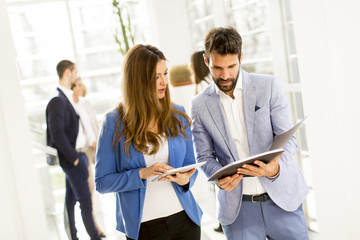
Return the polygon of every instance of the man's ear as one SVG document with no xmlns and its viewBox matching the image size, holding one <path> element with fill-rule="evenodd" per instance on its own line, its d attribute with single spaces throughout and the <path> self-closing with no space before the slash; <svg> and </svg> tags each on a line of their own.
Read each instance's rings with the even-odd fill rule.
<svg viewBox="0 0 360 240">
<path fill-rule="evenodd" d="M 65 70 L 63 74 L 63 77 L 67 77 L 70 73 L 71 72 L 69 68 L 65 69 Z"/>
<path fill-rule="evenodd" d="M 240 59 L 239 60 L 240 65 L 241 64 L 243 57 L 243 52 L 241 52 Z"/>
<path fill-rule="evenodd" d="M 207 66 L 209 67 L 209 63 L 207 58 L 205 54 L 203 54 L 204 61 Z"/>
</svg>

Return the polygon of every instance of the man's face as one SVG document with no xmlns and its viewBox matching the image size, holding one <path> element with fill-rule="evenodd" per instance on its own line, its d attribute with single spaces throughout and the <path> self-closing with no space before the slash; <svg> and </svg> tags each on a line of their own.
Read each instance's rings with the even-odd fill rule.
<svg viewBox="0 0 360 240">
<path fill-rule="evenodd" d="M 76 65 L 74 65 L 74 67 L 72 71 L 71 70 L 69 75 L 70 79 L 70 83 L 72 84 L 76 84 L 75 83 L 78 78 L 78 71 Z"/>
<path fill-rule="evenodd" d="M 209 55 L 208 63 L 209 69 L 213 79 L 218 88 L 228 95 L 231 96 L 236 85 L 238 77 L 241 59 L 237 54 L 231 54 L 221 55 L 214 52 Z"/>
</svg>

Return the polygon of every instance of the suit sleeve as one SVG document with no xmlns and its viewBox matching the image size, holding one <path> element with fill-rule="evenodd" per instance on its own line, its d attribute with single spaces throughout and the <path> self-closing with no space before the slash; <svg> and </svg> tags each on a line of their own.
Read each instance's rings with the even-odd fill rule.
<svg viewBox="0 0 360 240">
<path fill-rule="evenodd" d="M 207 177 L 209 177 L 223 166 L 218 162 L 214 153 L 215 152 L 214 145 L 213 141 L 210 135 L 202 123 L 199 115 L 197 111 L 197 105 L 192 100 L 190 109 L 191 113 L 192 123 L 192 130 L 193 138 L 196 154 L 196 162 L 202 162 L 206 161 L 207 163 L 201 167 Z"/>
<path fill-rule="evenodd" d="M 117 170 L 122 168 L 121 167 L 116 165 L 121 163 L 121 158 L 123 157 L 119 152 L 121 151 L 117 148 L 118 153 L 116 153 L 114 149 L 112 144 L 113 140 L 113 136 L 115 132 L 115 128 L 114 119 L 108 116 L 103 123 L 99 136 L 97 148 L 95 170 L 95 182 L 96 190 L 101 193 L 118 192 L 125 192 L 134 190 L 142 188 L 145 188 L 145 184 L 146 180 L 141 179 L 139 173 L 141 167 L 121 171 Z"/>
<path fill-rule="evenodd" d="M 271 87 L 272 95 L 270 105 L 270 109 L 271 119 L 274 135 L 277 136 L 287 131 L 292 127 L 291 114 L 288 101 L 285 96 L 280 84 L 276 79 L 274 79 Z M 289 166 L 296 164 L 294 160 L 294 155 L 298 149 L 297 147 L 296 140 L 295 136 L 292 136 L 289 141 L 284 148 L 284 155 L 280 159 L 280 173 L 277 177 L 289 170 Z M 269 180 L 273 181 L 277 179 L 271 178 Z"/>
<path fill-rule="evenodd" d="M 74 148 L 71 144 L 67 136 L 66 137 L 64 122 L 65 124 L 65 113 L 66 109 L 61 99 L 57 98 L 53 98 L 49 103 L 47 109 L 48 126 L 47 126 L 50 133 L 52 137 L 52 141 L 53 141 L 56 147 L 65 157 L 66 161 L 73 165 L 74 161 L 78 158 L 78 154 Z"/>
</svg>

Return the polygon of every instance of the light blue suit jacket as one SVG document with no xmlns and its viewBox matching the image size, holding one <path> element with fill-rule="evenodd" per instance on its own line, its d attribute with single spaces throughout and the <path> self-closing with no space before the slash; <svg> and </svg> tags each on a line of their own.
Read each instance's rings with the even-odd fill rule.
<svg viewBox="0 0 360 240">
<path fill-rule="evenodd" d="M 117 230 L 121 231 L 131 238 L 137 239 L 142 217 L 143 207 L 147 180 L 141 179 L 139 175 L 139 170 L 146 167 L 146 165 L 143 153 L 136 151 L 133 144 L 131 144 L 128 157 L 123 146 L 125 139 L 123 137 L 116 147 L 117 153 L 113 149 L 112 141 L 116 125 L 119 119 L 119 114 L 116 109 L 106 115 L 106 118 L 103 123 L 99 138 L 97 149 L 95 171 L 95 178 L 96 190 L 102 193 L 116 192 L 116 210 Z M 175 168 L 193 164 L 195 163 L 194 151 L 193 147 L 191 130 L 189 126 L 185 130 L 186 136 L 190 139 L 185 139 L 178 136 L 168 140 L 169 154 L 169 165 Z M 188 187 L 184 187 L 172 182 L 176 194 L 182 206 L 191 220 L 200 226 L 202 213 L 190 190 L 194 183 L 198 173 L 197 170 L 190 178 L 190 182 Z M 178 118 L 185 128 L 187 124 L 187 119 L 178 115 Z M 184 108 L 174 105 L 178 110 L 185 112 Z M 123 128 L 123 124 L 119 130 L 120 132 Z"/>
<path fill-rule="evenodd" d="M 249 74 L 241 69 L 243 80 L 242 84 L 243 90 L 243 100 L 245 121 L 250 152 L 250 156 L 268 151 L 273 141 L 274 137 L 286 131 L 292 127 L 291 116 L 288 103 L 280 85 L 273 76 L 256 74 Z M 199 162 L 208 161 L 205 165 L 201 167 L 208 178 L 215 172 L 222 167 L 239 159 L 236 148 L 229 130 L 224 112 L 222 108 L 219 95 L 216 92 L 216 88 L 213 82 L 209 87 L 192 99 L 191 106 L 191 115 L 193 122 L 192 129 L 197 161 Z M 271 179 L 264 177 L 260 177 L 260 181 L 273 201 L 281 208 L 287 211 L 295 211 L 303 201 L 308 192 L 308 188 L 304 178 L 300 170 L 293 157 L 297 149 L 295 137 L 293 136 L 285 147 L 285 153 L 280 160 L 280 175 L 275 179 Z M 218 218 L 221 223 L 225 225 L 231 224 L 236 218 L 241 208 L 242 196 L 242 181 L 230 192 L 221 189 L 217 187 L 217 208 Z"/>
</svg>

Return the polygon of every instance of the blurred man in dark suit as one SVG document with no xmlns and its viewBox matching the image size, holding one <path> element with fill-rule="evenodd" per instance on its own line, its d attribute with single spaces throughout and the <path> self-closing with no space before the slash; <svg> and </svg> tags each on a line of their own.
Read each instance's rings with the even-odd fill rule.
<svg viewBox="0 0 360 240">
<path fill-rule="evenodd" d="M 88 184 L 88 160 L 84 152 L 76 152 L 76 143 L 79 130 L 79 118 L 73 106 L 73 94 L 71 90 L 71 86 L 77 77 L 77 69 L 75 64 L 68 60 L 61 60 L 57 66 L 57 71 L 59 78 L 59 85 L 56 93 L 49 102 L 46 109 L 47 137 L 47 145 L 56 148 L 58 152 L 59 162 L 66 175 L 66 182 L 65 211 L 66 215 L 65 222 L 68 221 L 72 240 L 77 240 L 77 231 L 75 225 L 74 206 L 79 200 L 83 222 L 88 233 L 91 238 L 96 240 L 100 239 L 93 220 L 91 196 Z"/>
</svg>

